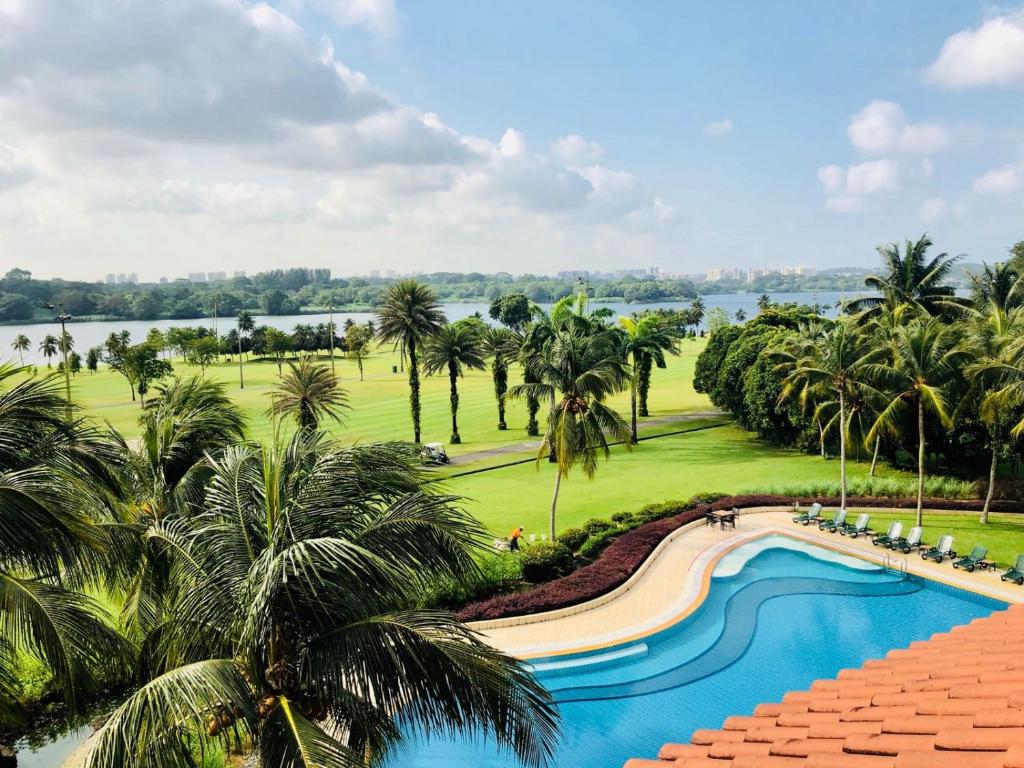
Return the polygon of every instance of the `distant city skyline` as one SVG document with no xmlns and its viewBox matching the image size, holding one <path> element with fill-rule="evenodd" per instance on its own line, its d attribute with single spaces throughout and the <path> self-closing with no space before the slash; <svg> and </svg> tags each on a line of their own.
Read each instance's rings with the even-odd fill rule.
<svg viewBox="0 0 1024 768">
<path fill-rule="evenodd" d="M 976 0 L 910 0 L 900 3 L 626 3 L 607 0 L 417 3 L 400 0 L 176 0 L 13 0 L 0 7 L 0 259 L 31 270 L 39 277 L 156 281 L 175 273 L 235 274 L 321 263 L 337 274 L 460 271 L 545 273 L 657 268 L 669 274 L 699 274 L 715 268 L 761 271 L 783 263 L 820 268 L 876 264 L 875 245 L 930 232 L 938 250 L 993 262 L 1024 235 L 1024 6 Z"/>
</svg>

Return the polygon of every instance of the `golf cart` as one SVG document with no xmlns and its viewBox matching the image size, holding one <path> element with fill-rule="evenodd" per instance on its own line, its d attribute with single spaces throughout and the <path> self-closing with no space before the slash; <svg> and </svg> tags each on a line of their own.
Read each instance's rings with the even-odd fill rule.
<svg viewBox="0 0 1024 768">
<path fill-rule="evenodd" d="M 423 446 L 420 453 L 420 457 L 423 464 L 431 466 L 444 465 L 450 464 L 451 461 L 445 450 L 443 443 L 428 443 Z"/>
</svg>

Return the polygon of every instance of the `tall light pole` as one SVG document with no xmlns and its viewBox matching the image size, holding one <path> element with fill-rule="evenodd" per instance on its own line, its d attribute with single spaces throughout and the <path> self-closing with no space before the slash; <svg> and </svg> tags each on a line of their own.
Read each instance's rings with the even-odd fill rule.
<svg viewBox="0 0 1024 768">
<path fill-rule="evenodd" d="M 329 311 L 329 326 L 328 330 L 329 334 L 329 342 L 330 358 L 332 374 L 335 372 L 334 349 L 334 344 L 333 344 L 335 335 L 334 331 L 333 310 L 333 302 L 331 302 L 328 307 Z"/>
<path fill-rule="evenodd" d="M 218 312 L 218 304 L 220 299 L 220 295 L 215 293 L 212 297 L 213 307 L 213 333 L 215 344 L 216 358 L 219 365 L 220 360 L 220 352 L 219 339 L 217 326 Z"/>
<path fill-rule="evenodd" d="M 65 379 L 67 418 L 70 422 L 72 415 L 72 406 L 70 376 L 70 371 L 68 357 L 68 336 L 66 330 L 66 322 L 71 320 L 72 316 L 64 311 L 64 304 L 62 303 L 55 305 L 51 303 L 43 303 L 43 308 L 55 313 L 54 320 L 60 323 L 61 329 L 60 345 L 62 352 L 63 367 Z"/>
</svg>

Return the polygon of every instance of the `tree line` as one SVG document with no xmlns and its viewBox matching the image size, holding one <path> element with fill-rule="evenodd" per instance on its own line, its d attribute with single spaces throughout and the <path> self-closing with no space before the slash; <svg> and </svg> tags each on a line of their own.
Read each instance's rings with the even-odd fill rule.
<svg viewBox="0 0 1024 768">
<path fill-rule="evenodd" d="M 1012 247 L 1007 261 L 985 266 L 973 279 L 970 297 L 958 297 L 948 279 L 956 259 L 945 253 L 930 256 L 931 240 L 923 238 L 879 247 L 884 269 L 864 280 L 872 295 L 849 301 L 836 321 L 823 318 L 814 307 L 770 304 L 746 324 L 716 326 L 696 363 L 694 387 L 735 416 L 739 425 L 776 444 L 835 453 L 839 456 L 841 504 L 846 501 L 846 464 L 849 453 L 871 457 L 871 475 L 881 456 L 918 473 L 917 512 L 920 524 L 926 470 L 942 466 L 948 473 L 985 478 L 984 523 L 1000 474 L 1014 478 L 1019 472 L 1024 431 L 1024 243 Z"/>
</svg>

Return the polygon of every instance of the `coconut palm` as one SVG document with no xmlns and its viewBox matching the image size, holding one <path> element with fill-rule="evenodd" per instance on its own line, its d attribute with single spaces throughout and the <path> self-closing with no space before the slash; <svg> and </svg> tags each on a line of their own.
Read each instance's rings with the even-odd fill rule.
<svg viewBox="0 0 1024 768">
<path fill-rule="evenodd" d="M 106 500 L 106 449 L 99 435 L 79 421 L 63 419 L 67 405 L 60 391 L 62 383 L 57 377 L 24 377 L 24 369 L 4 365 L 0 370 L 0 606 L 0 727 L 16 722 L 23 710 L 17 703 L 21 688 L 13 673 L 27 656 L 41 660 L 50 672 L 55 689 L 71 710 L 83 711 L 100 688 L 100 678 L 112 680 L 126 673 L 132 648 L 105 622 L 103 608 L 81 592 L 103 576 L 97 553 L 108 547 Z"/>
<path fill-rule="evenodd" d="M 991 266 L 985 263 L 980 274 L 968 273 L 972 283 L 972 299 L 971 306 L 976 309 L 983 308 L 987 313 L 991 302 L 999 309 L 1007 310 L 1024 305 L 1024 276 L 1020 275 L 1012 263 L 997 263 Z"/>
<path fill-rule="evenodd" d="M 23 367 L 24 364 L 24 353 L 30 349 L 31 341 L 25 334 L 17 334 L 12 344 L 12 348 L 19 353 L 20 362 Z"/>
<path fill-rule="evenodd" d="M 999 456 L 1005 442 L 1010 412 L 1024 403 L 1024 388 L 1013 385 L 1018 378 L 1016 362 L 1020 355 L 1020 340 L 1024 334 L 1024 308 L 1016 307 L 1008 310 L 1000 304 L 999 296 L 990 296 L 987 305 L 971 307 L 963 324 L 964 336 L 962 347 L 972 360 L 965 370 L 971 385 L 961 405 L 977 401 L 981 418 L 988 432 L 991 455 L 986 496 L 980 520 L 984 524 L 988 522 L 989 510 L 994 493 Z"/>
<path fill-rule="evenodd" d="M 251 334 L 255 327 L 255 322 L 251 313 L 246 310 L 241 310 L 237 315 L 238 345 L 239 372 L 240 380 L 240 389 L 244 389 L 244 373 L 243 350 L 242 343 L 243 339 L 243 335 Z"/>
<path fill-rule="evenodd" d="M 286 766 L 359 767 L 380 762 L 405 734 L 419 728 L 435 733 L 463 730 L 487 731 L 530 767 L 548 763 L 558 732 L 557 716 L 545 691 L 519 663 L 495 650 L 448 614 L 414 608 L 426 585 L 436 578 L 462 578 L 475 571 L 473 551 L 483 532 L 451 497 L 436 495 L 418 474 L 415 450 L 393 443 L 337 449 L 314 431 L 298 431 L 289 443 L 276 446 L 237 445 L 212 462 L 213 475 L 199 516 L 161 523 L 148 536 L 165 548 L 174 563 L 174 607 L 163 628 L 161 672 L 128 697 L 96 735 L 86 768 L 135 768 L 192 764 L 187 754 L 193 747 L 245 737 L 260 768 Z"/>
<path fill-rule="evenodd" d="M 867 286 L 880 293 L 881 297 L 863 297 L 853 300 L 847 306 L 853 312 L 874 311 L 883 304 L 891 308 L 903 304 L 910 304 L 930 314 L 938 314 L 944 307 L 960 302 L 956 299 L 954 289 L 945 283 L 958 257 L 951 257 L 945 252 L 929 258 L 928 250 L 934 243 L 925 235 L 915 242 L 907 240 L 901 250 L 899 242 L 877 247 L 885 268 L 882 274 L 869 276 L 864 280 Z"/>
<path fill-rule="evenodd" d="M 142 435 L 137 441 L 130 441 L 115 431 L 112 436 L 121 453 L 123 498 L 120 508 L 125 544 L 120 556 L 128 560 L 120 587 L 124 599 L 122 620 L 136 637 L 143 638 L 164 620 L 169 597 L 170 563 L 160 545 L 146 536 L 150 530 L 168 520 L 189 515 L 190 506 L 199 502 L 210 471 L 207 458 L 244 437 L 245 421 L 239 410 L 226 394 L 224 384 L 199 377 L 179 378 L 157 388 L 157 396 L 150 400 L 140 420 Z"/>
<path fill-rule="evenodd" d="M 866 376 L 876 388 L 884 392 L 888 401 L 868 433 L 868 441 L 873 440 L 876 435 L 885 432 L 895 435 L 898 431 L 901 417 L 909 406 L 915 410 L 917 422 L 918 454 L 917 526 L 922 524 L 926 446 L 925 422 L 929 412 L 935 415 L 945 427 L 951 426 L 945 391 L 946 386 L 958 376 L 967 357 L 965 352 L 954 345 L 954 339 L 949 327 L 936 318 L 915 318 L 898 328 L 886 350 L 891 357 L 887 360 L 869 363 L 864 366 Z"/>
<path fill-rule="evenodd" d="M 508 389 L 508 369 L 510 364 L 515 361 L 521 348 L 522 337 L 512 329 L 504 327 L 487 327 L 481 336 L 481 347 L 483 355 L 491 360 L 491 369 L 498 409 L 498 430 L 507 430 L 507 424 L 505 419 L 506 401 Z"/>
<path fill-rule="evenodd" d="M 446 370 L 448 374 L 450 387 L 450 406 L 452 423 L 451 444 L 461 443 L 457 419 L 459 398 L 457 382 L 466 369 L 484 370 L 485 360 L 480 329 L 476 323 L 460 321 L 444 325 L 437 333 L 426 340 L 423 355 L 424 371 L 430 376 Z"/>
<path fill-rule="evenodd" d="M 51 368 L 51 359 L 58 354 L 58 349 L 59 343 L 57 338 L 48 333 L 40 343 L 38 349 L 45 357 L 47 361 L 47 368 Z"/>
<path fill-rule="evenodd" d="M 651 373 L 654 366 L 666 368 L 665 353 L 678 354 L 675 344 L 676 337 L 658 317 L 652 314 L 646 314 L 639 316 L 635 314 L 631 317 L 619 317 L 619 324 L 624 333 L 622 347 L 623 356 L 631 363 L 632 369 L 630 395 L 631 411 L 630 442 L 634 444 L 638 443 L 638 410 L 640 416 L 648 416 L 647 400 L 650 384 Z"/>
<path fill-rule="evenodd" d="M 288 361 L 289 371 L 271 392 L 272 404 L 270 411 L 274 416 L 291 415 L 301 429 L 316 429 L 321 421 L 327 417 L 341 424 L 343 411 L 349 408 L 347 394 L 338 379 L 328 366 L 315 363 L 310 357 L 303 357 L 298 364 Z"/>
<path fill-rule="evenodd" d="M 557 464 L 549 520 L 549 534 L 553 540 L 556 533 L 556 512 L 561 480 L 578 464 L 588 478 L 596 473 L 598 452 L 610 456 L 610 441 L 629 438 L 629 427 L 619 414 L 604 402 L 610 396 L 624 389 L 631 382 L 628 368 L 622 358 L 616 332 L 587 323 L 572 322 L 557 328 L 541 353 L 531 358 L 528 364 L 537 383 L 524 383 L 512 388 L 510 395 L 518 397 L 531 395 L 550 406 L 546 431 L 537 459 L 550 452 Z"/>
<path fill-rule="evenodd" d="M 817 343 L 807 345 L 799 356 L 780 362 L 779 369 L 787 371 L 779 399 L 780 405 L 796 393 L 804 406 L 813 401 L 834 397 L 837 404 L 835 425 L 839 434 L 840 458 L 840 505 L 845 508 L 847 488 L 846 456 L 850 422 L 850 400 L 861 398 L 864 390 L 874 391 L 866 381 L 866 367 L 884 352 L 871 344 L 868 337 L 858 329 L 853 320 L 844 317 L 820 336 Z M 815 419 L 821 422 L 822 416 L 830 407 L 827 400 L 815 408 Z M 822 430 L 823 439 L 827 430 Z"/>
<path fill-rule="evenodd" d="M 408 377 L 410 392 L 410 402 L 413 424 L 414 443 L 419 443 L 421 436 L 420 418 L 421 414 L 418 345 L 441 329 L 445 319 L 436 295 L 430 287 L 408 278 L 392 284 L 385 292 L 377 312 L 379 326 L 376 333 L 382 341 L 393 343 L 408 359 Z"/>
</svg>

